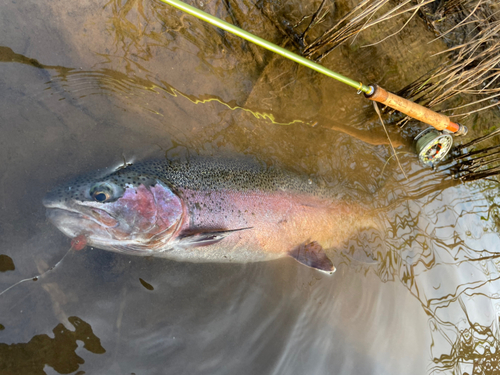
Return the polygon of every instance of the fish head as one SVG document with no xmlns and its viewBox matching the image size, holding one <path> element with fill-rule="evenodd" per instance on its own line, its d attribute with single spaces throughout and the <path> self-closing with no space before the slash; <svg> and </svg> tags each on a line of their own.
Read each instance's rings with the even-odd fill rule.
<svg viewBox="0 0 500 375">
<path fill-rule="evenodd" d="M 68 237 L 75 238 L 83 235 L 88 245 L 107 250 L 132 253 L 138 255 L 148 255 L 161 250 L 170 239 L 174 237 L 181 226 L 186 210 L 182 200 L 168 184 L 156 178 L 129 167 L 125 167 L 103 176 L 100 172 L 76 179 L 51 191 L 45 196 L 43 203 L 47 210 L 47 218 Z"/>
</svg>

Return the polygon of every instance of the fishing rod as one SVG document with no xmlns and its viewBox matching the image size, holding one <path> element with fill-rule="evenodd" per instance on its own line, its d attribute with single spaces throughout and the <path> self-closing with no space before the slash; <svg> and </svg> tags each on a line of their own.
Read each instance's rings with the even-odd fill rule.
<svg viewBox="0 0 500 375">
<path fill-rule="evenodd" d="M 448 116 L 438 113 L 411 101 L 398 96 L 374 84 L 366 85 L 328 69 L 323 66 L 294 53 L 209 14 L 179 0 L 161 0 L 161 1 L 212 25 L 217 27 L 295 62 L 357 89 L 358 94 L 363 92 L 366 98 L 383 104 L 431 126 L 437 130 L 430 128 L 420 133 L 415 139 L 417 151 L 420 160 L 427 165 L 433 165 L 442 160 L 451 148 L 453 140 L 449 133 L 456 135 L 466 135 L 468 130 L 466 126 L 452 122 Z"/>
</svg>

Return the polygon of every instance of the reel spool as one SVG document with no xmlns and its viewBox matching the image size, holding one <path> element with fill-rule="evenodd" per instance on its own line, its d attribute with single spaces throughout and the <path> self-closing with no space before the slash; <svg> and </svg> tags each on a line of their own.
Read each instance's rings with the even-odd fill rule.
<svg viewBox="0 0 500 375">
<path fill-rule="evenodd" d="M 417 154 L 419 159 L 424 165 L 432 167 L 445 159 L 453 144 L 453 139 L 451 135 L 446 133 L 441 132 L 432 127 L 429 127 L 417 135 L 414 140 Z"/>
</svg>

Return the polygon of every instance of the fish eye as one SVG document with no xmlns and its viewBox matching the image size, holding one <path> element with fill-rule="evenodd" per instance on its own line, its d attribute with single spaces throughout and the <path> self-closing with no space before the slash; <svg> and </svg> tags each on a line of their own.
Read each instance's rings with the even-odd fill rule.
<svg viewBox="0 0 500 375">
<path fill-rule="evenodd" d="M 96 191 L 98 192 L 94 192 L 94 193 L 92 196 L 94 200 L 100 202 L 104 202 L 109 199 L 109 194 L 105 193 L 107 192 L 102 192 Z"/>
<path fill-rule="evenodd" d="M 113 197 L 114 196 L 114 192 L 113 187 L 106 183 L 101 183 L 93 186 L 90 190 L 90 195 L 94 201 L 102 203 L 110 201 Z"/>
</svg>

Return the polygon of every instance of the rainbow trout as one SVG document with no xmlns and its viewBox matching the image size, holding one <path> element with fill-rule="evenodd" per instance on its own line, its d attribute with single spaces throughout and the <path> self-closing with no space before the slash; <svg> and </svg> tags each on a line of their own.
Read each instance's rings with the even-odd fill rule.
<svg viewBox="0 0 500 375">
<path fill-rule="evenodd" d="M 335 268 L 325 251 L 336 248 L 362 226 L 366 226 L 361 206 L 346 202 L 343 196 L 319 185 L 316 181 L 283 170 L 265 167 L 249 161 L 222 159 L 197 159 L 188 161 L 152 161 L 129 165 L 107 173 L 98 172 L 77 179 L 50 192 L 43 200 L 50 221 L 66 235 L 72 238 L 84 236 L 86 243 L 97 248 L 137 255 L 161 257 L 190 262 L 233 262 L 240 263 L 264 261 L 290 256 L 305 265 L 327 272 L 333 272 Z"/>
</svg>

